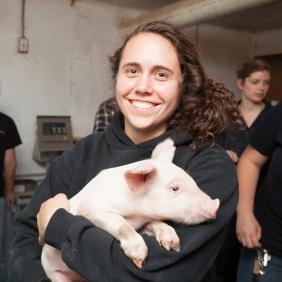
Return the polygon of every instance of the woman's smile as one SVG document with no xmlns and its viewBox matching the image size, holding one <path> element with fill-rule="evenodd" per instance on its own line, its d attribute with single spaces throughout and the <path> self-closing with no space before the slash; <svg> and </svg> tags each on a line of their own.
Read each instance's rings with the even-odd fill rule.
<svg viewBox="0 0 282 282">
<path fill-rule="evenodd" d="M 133 106 L 139 109 L 145 110 L 150 109 L 152 109 L 155 105 L 153 103 L 141 101 L 136 100 L 132 100 L 131 103 Z"/>
</svg>

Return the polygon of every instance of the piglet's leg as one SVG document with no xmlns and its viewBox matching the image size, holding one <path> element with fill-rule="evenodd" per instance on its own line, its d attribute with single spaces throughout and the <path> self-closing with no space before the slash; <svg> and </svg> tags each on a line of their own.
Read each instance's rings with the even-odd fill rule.
<svg viewBox="0 0 282 282">
<path fill-rule="evenodd" d="M 87 281 L 70 269 L 68 267 L 63 261 L 61 256 L 61 252 L 57 249 L 47 244 L 45 244 L 42 251 L 42 256 L 41 261 L 47 276 L 51 279 L 52 282 L 85 282 Z"/>
<path fill-rule="evenodd" d="M 95 212 L 95 215 L 87 216 L 96 226 L 112 235 L 114 237 L 120 242 L 121 246 L 126 256 L 130 258 L 138 268 L 142 268 L 142 266 L 148 254 L 148 249 L 141 235 L 135 231 L 135 229 L 120 215 L 109 212 Z"/>
<path fill-rule="evenodd" d="M 159 245 L 168 250 L 180 251 L 180 240 L 174 228 L 167 224 L 161 221 L 155 221 L 150 223 L 149 223 L 143 228 L 142 232 L 155 237 L 159 244 Z"/>
</svg>

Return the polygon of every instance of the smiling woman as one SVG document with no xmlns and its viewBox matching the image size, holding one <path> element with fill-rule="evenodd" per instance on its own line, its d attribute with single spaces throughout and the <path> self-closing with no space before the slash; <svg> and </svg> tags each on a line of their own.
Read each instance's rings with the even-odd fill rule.
<svg viewBox="0 0 282 282">
<path fill-rule="evenodd" d="M 124 48 L 117 76 L 116 91 L 116 98 L 120 109 L 125 116 L 124 120 L 125 132 L 136 144 L 156 137 L 164 133 L 167 129 L 168 121 L 174 112 L 178 104 L 181 81 L 182 80 L 180 67 L 174 47 L 167 39 L 157 34 L 151 33 L 140 33 L 129 40 Z"/>
<path fill-rule="evenodd" d="M 119 106 L 123 106 L 121 103 L 122 97 L 129 97 L 127 101 L 134 100 L 133 105 L 141 101 L 146 102 L 149 96 L 153 97 L 151 101 L 154 105 L 159 106 L 162 99 L 166 99 L 165 107 L 160 106 L 159 117 L 166 113 L 166 121 L 159 124 L 162 128 L 160 132 L 164 129 L 186 128 L 193 137 L 193 143 L 214 142 L 223 135 L 228 127 L 235 122 L 242 123 L 237 110 L 237 106 L 232 93 L 223 88 L 215 86 L 212 81 L 206 80 L 204 71 L 199 61 L 198 54 L 192 42 L 181 32 L 169 24 L 157 21 L 139 26 L 125 41 L 110 59 L 112 66 L 113 77 L 116 83 L 116 96 Z M 138 92 L 139 98 L 145 92 L 146 99 L 131 99 L 132 95 L 138 96 L 132 92 Z M 119 86 L 126 81 L 126 85 Z M 130 89 L 130 93 L 124 94 Z M 171 103 L 170 107 L 167 106 Z"/>
<path fill-rule="evenodd" d="M 61 252 L 63 261 L 75 272 L 88 281 L 137 281 L 187 282 L 212 281 L 212 266 L 221 247 L 228 223 L 235 210 L 237 199 L 237 179 L 233 163 L 222 147 L 218 146 L 215 142 L 225 131 L 228 126 L 239 119 L 236 104 L 231 93 L 215 86 L 206 79 L 195 48 L 185 35 L 170 24 L 158 21 L 142 25 L 135 30 L 111 58 L 112 69 L 115 82 L 116 98 L 120 109 L 104 132 L 97 132 L 79 141 L 71 150 L 67 151 L 54 161 L 45 180 L 41 183 L 30 204 L 15 222 L 15 236 L 11 252 L 11 271 L 14 281 L 41 281 L 47 278 L 40 262 L 42 248 L 37 242 L 38 237 Z M 168 251 L 160 247 L 149 236 L 142 236 L 149 250 L 148 258 L 142 269 L 137 269 L 122 252 L 118 241 L 98 228 L 84 216 L 75 216 L 69 212 L 68 198 L 73 197 L 94 177 L 104 169 L 123 165 L 149 158 L 156 145 L 168 137 L 172 137 L 176 148 L 173 163 L 188 172 L 199 187 L 213 199 L 218 198 L 221 204 L 215 221 L 195 226 L 174 226 L 181 239 L 181 252 Z M 128 200 L 120 199 L 123 206 L 132 205 Z M 116 187 L 115 181 L 109 178 L 109 185 Z M 169 206 L 159 203 L 164 210 L 170 210 Z M 26 268 L 34 270 L 26 272 Z"/>
</svg>

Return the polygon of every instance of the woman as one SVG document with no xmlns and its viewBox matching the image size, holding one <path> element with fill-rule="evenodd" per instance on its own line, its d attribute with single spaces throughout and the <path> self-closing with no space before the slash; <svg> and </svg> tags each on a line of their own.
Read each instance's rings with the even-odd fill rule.
<svg viewBox="0 0 282 282">
<path fill-rule="evenodd" d="M 240 65 L 237 70 L 237 79 L 236 84 L 241 93 L 241 98 L 238 104 L 239 111 L 243 119 L 248 132 L 252 131 L 264 117 L 271 107 L 271 106 L 265 99 L 269 89 L 271 76 L 270 66 L 265 61 L 258 59 L 252 59 Z M 247 145 L 247 134 L 242 134 L 239 130 L 238 134 L 228 134 L 226 142 L 229 147 L 227 152 L 236 163 Z"/>
<path fill-rule="evenodd" d="M 239 161 L 238 166 L 239 189 L 240 193 L 237 211 L 238 218 L 237 221 L 237 231 L 238 237 L 243 246 L 250 248 L 264 248 L 271 256 L 270 262 L 269 260 L 262 270 L 266 273 L 262 275 L 256 275 L 257 281 L 266 282 L 272 281 L 275 282 L 282 281 L 282 239 L 281 235 L 282 231 L 281 226 L 282 212 L 281 207 L 282 189 L 282 178 L 281 174 L 282 160 L 282 104 L 281 102 L 271 110 L 264 119 L 251 134 L 249 145 L 244 152 Z M 258 192 L 256 193 L 260 172 L 263 166 L 270 159 L 267 173 Z M 252 280 L 243 276 L 243 280 L 237 281 L 250 281 Z M 257 199 L 255 200 L 255 194 Z"/>
<path fill-rule="evenodd" d="M 248 143 L 248 136 L 256 127 L 265 116 L 267 112 L 271 109 L 271 105 L 265 100 L 269 87 L 271 77 L 270 66 L 262 60 L 258 59 L 252 59 L 240 65 L 237 70 L 237 86 L 241 93 L 241 98 L 238 104 L 238 107 L 245 124 L 245 130 L 236 130 L 236 128 L 225 136 L 225 142 L 224 146 L 227 150 L 227 152 L 236 164 Z M 250 281 L 249 279 L 243 280 L 243 275 L 247 272 L 251 273 L 252 271 L 255 251 L 241 248 L 241 245 L 237 238 L 236 231 L 236 215 L 234 215 L 230 225 L 229 231 L 221 251 L 217 260 L 217 281 L 224 281 L 232 282 L 239 281 Z M 262 179 L 265 172 L 265 168 L 262 172 L 260 179 Z M 237 276 L 237 269 L 239 260 L 238 279 Z M 241 251 L 241 257 L 239 261 L 240 252 Z M 229 256 L 231 252 L 233 256 Z"/>
<path fill-rule="evenodd" d="M 253 59 L 245 63 L 240 66 L 237 71 L 237 86 L 241 93 L 241 99 L 239 103 L 239 109 L 242 116 L 249 130 L 251 130 L 256 127 L 260 120 L 262 120 L 265 114 L 270 108 L 269 103 L 265 101 L 265 98 L 269 89 L 270 83 L 271 78 L 270 67 L 267 63 L 262 60 L 258 59 Z"/>
<path fill-rule="evenodd" d="M 257 126 L 261 122 L 272 107 L 265 99 L 270 86 L 271 74 L 270 66 L 265 61 L 258 59 L 253 59 L 246 62 L 239 67 L 237 71 L 237 85 L 241 92 L 241 99 L 239 103 L 239 110 L 244 120 L 249 133 L 253 131 Z M 252 275 L 253 265 L 256 253 L 255 249 L 249 249 L 243 248 L 241 251 L 241 255 L 239 263 L 237 281 L 249 281 Z M 259 188 L 267 171 L 267 164 L 261 169 L 258 185 Z M 242 140 L 245 142 L 241 142 L 242 151 L 247 147 L 248 140 Z M 237 229 L 240 228 L 240 218 L 238 218 Z"/>
<path fill-rule="evenodd" d="M 88 281 L 196 281 L 207 281 L 211 276 L 210 270 L 223 240 L 228 222 L 235 210 L 237 199 L 236 175 L 233 164 L 221 147 L 215 145 L 214 141 L 223 134 L 228 124 L 238 119 L 238 114 L 232 96 L 224 94 L 207 83 L 194 46 L 182 33 L 169 24 L 161 22 L 153 22 L 140 26 L 113 55 L 111 61 L 117 101 L 121 112 L 115 115 L 113 121 L 104 132 L 95 133 L 78 142 L 71 150 L 66 152 L 52 164 L 46 178 L 36 192 L 29 206 L 19 217 L 15 225 L 16 234 L 12 248 L 11 272 L 15 281 L 39 281 L 46 278 L 40 262 L 41 247 L 37 242 L 38 235 L 49 244 L 61 250 L 63 259 L 69 267 L 78 273 Z M 107 234 L 97 228 L 85 218 L 71 215 L 68 211 L 68 199 L 77 193 L 98 173 L 103 169 L 130 163 L 150 157 L 153 147 L 170 135 L 174 140 L 176 145 L 174 163 L 190 173 L 202 190 L 221 201 L 221 206 L 215 222 L 191 227 L 175 226 L 181 240 L 182 247 L 179 253 L 166 251 L 159 247 L 153 239 L 145 236 L 145 241 L 149 249 L 149 257 L 142 269 L 137 269 L 124 255 L 117 241 Z M 64 193 L 68 197 L 54 196 L 59 193 Z M 37 229 L 36 216 L 38 212 L 38 225 Z M 32 271 L 24 272 L 27 268 Z"/>
</svg>

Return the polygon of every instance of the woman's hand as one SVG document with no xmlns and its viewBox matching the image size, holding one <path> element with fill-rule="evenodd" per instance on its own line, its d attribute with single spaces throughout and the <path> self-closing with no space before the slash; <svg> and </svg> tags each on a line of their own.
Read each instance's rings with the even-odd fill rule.
<svg viewBox="0 0 282 282">
<path fill-rule="evenodd" d="M 39 244 L 43 245 L 44 241 L 44 237 L 47 226 L 50 220 L 53 215 L 58 209 L 62 208 L 68 211 L 69 211 L 70 207 L 69 206 L 69 202 L 65 194 L 60 193 L 53 197 L 42 203 L 39 211 L 37 215 L 37 223 L 39 234 L 39 239 L 38 237 Z"/>
<path fill-rule="evenodd" d="M 244 213 L 237 213 L 237 216 L 236 231 L 238 239 L 242 244 L 245 247 L 250 248 L 261 247 L 260 238 L 261 240 L 261 229 L 260 225 L 254 215 L 253 212 L 246 212 Z"/>
<path fill-rule="evenodd" d="M 13 205 L 13 201 L 15 196 L 15 193 L 13 191 L 9 191 L 8 193 L 7 191 L 6 198 L 6 203 L 8 207 L 8 208 L 12 209 Z"/>
</svg>

